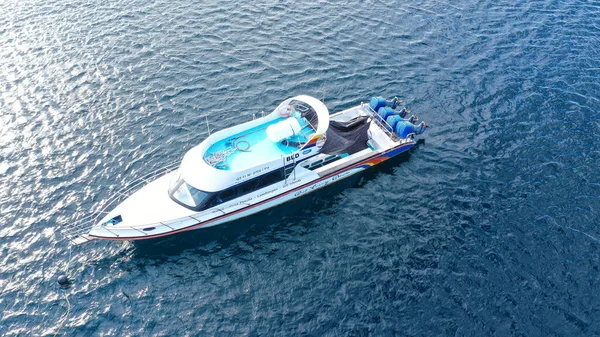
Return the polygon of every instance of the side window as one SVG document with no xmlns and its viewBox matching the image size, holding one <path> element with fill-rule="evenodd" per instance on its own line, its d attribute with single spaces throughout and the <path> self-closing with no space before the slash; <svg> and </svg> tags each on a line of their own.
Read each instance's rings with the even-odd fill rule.
<svg viewBox="0 0 600 337">
<path fill-rule="evenodd" d="M 261 177 L 256 186 L 253 190 L 257 190 L 262 188 L 273 184 L 282 180 L 283 178 L 281 169 L 274 171 L 265 175 Z"/>
<path fill-rule="evenodd" d="M 252 192 L 257 189 L 256 188 L 258 181 L 261 178 L 257 178 L 246 182 L 238 186 L 238 195 L 241 196 Z"/>
<path fill-rule="evenodd" d="M 218 199 L 219 203 L 225 202 L 235 198 L 236 196 L 236 187 L 232 187 L 222 191 L 219 193 L 216 199 L 217 201 Z"/>
<path fill-rule="evenodd" d="M 249 181 L 248 181 L 236 186 L 231 187 L 218 193 L 212 201 L 211 206 L 215 206 L 233 199 L 244 195 L 253 191 L 258 179 L 254 179 Z"/>
<path fill-rule="evenodd" d="M 215 206 L 233 199 L 247 194 L 280 181 L 283 179 L 283 169 L 279 169 L 262 176 L 248 181 L 236 186 L 229 188 L 217 193 L 210 204 L 210 207 Z"/>
</svg>

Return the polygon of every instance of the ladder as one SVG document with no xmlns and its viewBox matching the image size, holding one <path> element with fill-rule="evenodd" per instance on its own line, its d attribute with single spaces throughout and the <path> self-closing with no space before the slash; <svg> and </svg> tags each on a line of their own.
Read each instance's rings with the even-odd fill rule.
<svg viewBox="0 0 600 337">
<path fill-rule="evenodd" d="M 294 155 L 292 152 L 291 157 L 291 164 L 287 164 L 286 162 L 286 158 L 282 155 L 283 163 L 283 170 L 285 182 L 287 183 L 287 179 L 292 172 L 294 175 L 293 179 L 295 180 L 296 178 L 296 170 L 295 172 L 296 163 Z"/>
</svg>

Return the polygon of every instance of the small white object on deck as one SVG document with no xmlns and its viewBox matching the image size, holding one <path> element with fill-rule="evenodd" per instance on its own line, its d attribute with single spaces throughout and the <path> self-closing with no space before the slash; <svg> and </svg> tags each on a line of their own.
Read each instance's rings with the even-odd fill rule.
<svg viewBox="0 0 600 337">
<path fill-rule="evenodd" d="M 302 129 L 297 119 L 292 117 L 286 119 L 275 124 L 273 124 L 267 127 L 266 132 L 269 139 L 273 142 L 278 142 L 282 140 L 298 134 Z"/>
</svg>

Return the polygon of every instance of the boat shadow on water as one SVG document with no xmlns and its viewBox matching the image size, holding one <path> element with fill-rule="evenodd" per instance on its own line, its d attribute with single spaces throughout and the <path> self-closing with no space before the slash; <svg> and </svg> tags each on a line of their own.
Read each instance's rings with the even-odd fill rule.
<svg viewBox="0 0 600 337">
<path fill-rule="evenodd" d="M 370 169 L 332 185 L 290 201 L 271 209 L 221 225 L 204 229 L 188 231 L 160 238 L 133 242 L 133 256 L 137 258 L 163 259 L 171 256 L 175 256 L 192 249 L 194 255 L 209 255 L 222 250 L 233 248 L 241 239 L 250 244 L 263 240 L 271 236 L 274 231 L 281 230 L 283 226 L 306 226 L 314 223 L 314 219 L 324 212 L 328 212 L 335 203 L 344 202 L 342 192 L 349 188 L 359 188 L 367 182 L 377 178 L 380 173 L 393 174 L 400 164 L 409 160 L 412 150 L 401 154 Z M 422 140 L 416 144 L 424 144 Z"/>
</svg>

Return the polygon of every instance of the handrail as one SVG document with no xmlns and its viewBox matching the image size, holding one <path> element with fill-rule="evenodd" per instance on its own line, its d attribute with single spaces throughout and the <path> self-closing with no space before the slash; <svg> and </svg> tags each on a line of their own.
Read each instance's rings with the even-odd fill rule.
<svg viewBox="0 0 600 337">
<path fill-rule="evenodd" d="M 126 198 L 131 195 L 134 189 L 138 189 L 142 184 L 147 181 L 144 179 L 154 178 L 160 175 L 164 175 L 166 173 L 173 170 L 173 168 L 180 162 L 173 162 L 166 166 L 149 173 L 129 183 L 123 188 L 117 191 L 115 195 L 108 199 L 105 205 L 100 209 L 99 213 L 105 212 L 108 208 L 117 202 Z M 97 214 L 94 220 L 98 220 L 101 214 Z"/>
<path fill-rule="evenodd" d="M 369 113 L 373 116 L 376 121 L 376 125 L 377 123 L 383 131 L 394 141 L 398 141 L 400 139 L 393 131 L 391 125 L 378 114 L 370 105 L 364 103 L 360 103 L 362 107 L 367 107 Z"/>
<path fill-rule="evenodd" d="M 116 191 L 111 197 L 101 204 L 98 211 L 85 216 L 69 224 L 64 225 L 59 230 L 66 238 L 73 242 L 87 234 L 98 222 L 103 215 L 108 213 L 112 207 L 119 203 L 132 194 L 136 190 L 140 188 L 158 176 L 161 176 L 174 170 L 179 165 L 179 160 L 168 164 L 165 166 L 144 175 L 128 183 L 122 188 Z M 104 226 L 104 229 L 112 233 L 117 237 L 120 236 Z M 90 239 L 86 239 L 83 241 L 79 241 L 79 243 L 87 241 Z M 129 229 L 140 230 L 133 227 Z M 166 226 L 170 228 L 171 227 L 164 224 L 160 224 Z"/>
<path fill-rule="evenodd" d="M 82 243 L 91 240 L 90 238 L 85 238 L 85 235 L 99 222 L 100 218 L 109 212 L 111 208 L 132 194 L 133 191 L 138 189 L 143 185 L 149 183 L 149 180 L 158 176 L 163 175 L 173 170 L 179 163 L 179 161 L 168 164 L 161 168 L 147 174 L 129 183 L 124 187 L 116 191 L 109 199 L 102 203 L 97 212 L 90 214 L 67 225 L 62 226 L 59 230 L 69 240 L 76 243 Z M 148 224 L 147 227 L 153 227 L 164 226 L 172 230 L 181 229 L 179 228 L 174 228 L 159 221 L 158 223 Z M 149 235 L 135 227 L 127 226 L 119 229 L 129 229 L 141 232 L 145 235 Z M 111 230 L 106 226 L 102 227 L 119 238 L 119 235 Z M 219 211 L 224 214 L 226 213 L 219 208 L 214 211 Z M 266 116 L 263 110 L 261 113 L 263 119 Z M 307 120 L 308 124 L 315 130 L 314 126 Z M 199 221 L 190 215 L 188 218 Z M 253 131 L 254 132 L 267 128 L 266 127 Z"/>
</svg>

